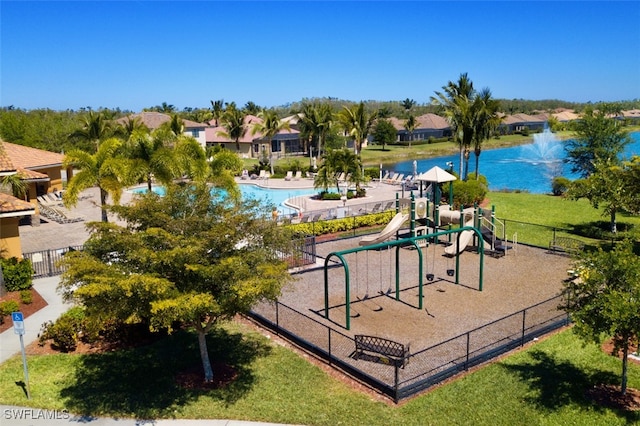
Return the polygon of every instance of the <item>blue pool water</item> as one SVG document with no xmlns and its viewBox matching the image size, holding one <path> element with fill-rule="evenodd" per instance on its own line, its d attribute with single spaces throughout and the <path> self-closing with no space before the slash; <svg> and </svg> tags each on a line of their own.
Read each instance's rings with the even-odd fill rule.
<svg viewBox="0 0 640 426">
<path fill-rule="evenodd" d="M 266 203 L 276 205 L 281 214 L 291 214 L 296 213 L 296 210 L 285 205 L 285 201 L 290 199 L 297 205 L 304 205 L 303 199 L 296 202 L 296 197 L 305 198 L 318 192 L 314 188 L 301 189 L 288 189 L 266 188 L 251 184 L 241 184 L 239 185 L 243 198 L 248 199 L 254 199 L 262 201 Z M 153 186 L 153 191 L 160 195 L 164 195 L 165 189 L 160 186 Z M 132 192 L 137 193 L 143 193 L 147 191 L 147 186 L 133 189 Z"/>
<path fill-rule="evenodd" d="M 533 193 L 551 193 L 551 183 L 554 176 L 563 176 L 572 179 L 578 177 L 570 173 L 570 166 L 562 161 L 566 156 L 564 148 L 564 142 L 558 141 L 551 137 L 546 139 L 540 133 L 541 139 L 534 143 L 520 146 L 487 150 L 481 152 L 479 164 L 479 173 L 487 177 L 490 190 L 523 190 Z M 423 173 L 435 166 L 448 170 L 447 162 L 452 162 L 455 170 L 459 173 L 459 155 L 448 156 L 417 160 L 417 173 Z M 406 177 L 413 173 L 413 161 L 405 161 L 399 163 L 383 165 L 383 169 L 404 173 Z M 634 132 L 630 134 L 632 141 L 626 148 L 623 157 L 627 158 L 633 155 L 640 155 L 640 132 Z M 475 156 L 472 152 L 469 161 L 469 175 L 475 172 Z"/>
</svg>

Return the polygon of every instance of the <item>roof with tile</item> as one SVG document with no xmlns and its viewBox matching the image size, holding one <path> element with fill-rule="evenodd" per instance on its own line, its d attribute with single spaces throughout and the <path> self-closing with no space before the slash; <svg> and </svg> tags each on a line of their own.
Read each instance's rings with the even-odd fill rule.
<svg viewBox="0 0 640 426">
<path fill-rule="evenodd" d="M 61 166 L 64 158 L 63 154 L 56 153 L 39 149 L 2 141 L 3 148 L 6 154 L 15 168 L 20 169 L 36 170 L 47 167 L 56 166 Z"/>
<path fill-rule="evenodd" d="M 117 123 L 122 124 L 126 123 L 129 119 L 139 119 L 141 123 L 151 130 L 154 130 L 158 128 L 163 124 L 171 120 L 171 116 L 168 114 L 157 112 L 150 111 L 146 112 L 143 112 L 126 116 L 116 120 Z M 209 126 L 207 124 L 194 122 L 189 120 L 183 119 L 182 121 L 185 129 L 200 128 L 205 128 Z"/>
<path fill-rule="evenodd" d="M 34 214 L 34 205 L 28 202 L 24 201 L 5 193 L 0 192 L 0 217 L 20 216 L 19 212 L 20 213 L 29 214 Z"/>
</svg>

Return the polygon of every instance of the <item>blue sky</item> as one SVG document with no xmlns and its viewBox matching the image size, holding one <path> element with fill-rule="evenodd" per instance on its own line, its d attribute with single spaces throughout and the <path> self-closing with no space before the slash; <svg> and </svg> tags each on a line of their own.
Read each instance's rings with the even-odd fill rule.
<svg viewBox="0 0 640 426">
<path fill-rule="evenodd" d="M 164 1 L 38 2 L 2 0 L 0 4 L 0 105 L 29 109 L 37 108 L 68 109 L 108 107 L 136 111 L 166 102 L 177 107 L 210 107 L 210 100 L 222 99 L 244 105 L 248 100 L 265 107 L 278 106 L 312 97 L 332 97 L 354 101 L 365 100 L 389 101 L 410 98 L 423 104 L 446 83 L 466 71 L 477 88 L 489 87 L 496 98 L 559 99 L 578 102 L 640 99 L 640 1 L 611 2 L 559 1 L 440 2 L 430 1 L 299 1 L 277 2 Z"/>
</svg>

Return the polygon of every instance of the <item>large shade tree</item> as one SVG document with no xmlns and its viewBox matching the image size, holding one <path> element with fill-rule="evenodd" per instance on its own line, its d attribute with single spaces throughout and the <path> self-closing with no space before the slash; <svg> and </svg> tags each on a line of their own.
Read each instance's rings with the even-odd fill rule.
<svg viewBox="0 0 640 426">
<path fill-rule="evenodd" d="M 567 303 L 566 308 L 575 324 L 574 331 L 586 341 L 601 343 L 603 338 L 613 338 L 615 353 L 622 352 L 621 392 L 625 395 L 627 388 L 627 367 L 629 350 L 633 343 L 637 342 L 640 335 L 640 257 L 634 254 L 632 245 L 629 241 L 620 243 L 611 251 L 583 252 L 576 262 L 575 269 L 578 275 L 578 279 L 567 281 L 565 291 Z"/>
<path fill-rule="evenodd" d="M 82 251 L 75 252 L 63 258 L 64 270 L 60 285 L 66 297 L 84 307 L 90 319 L 115 324 L 142 324 L 153 330 L 172 330 L 177 326 L 185 326 L 195 331 L 198 340 L 205 381 L 212 381 L 213 375 L 206 339 L 207 333 L 222 322 L 250 309 L 256 302 L 265 299 L 274 300 L 280 293 L 283 286 L 291 280 L 286 263 L 279 259 L 279 254 L 289 252 L 290 237 L 271 220 L 260 215 L 266 209 L 254 200 L 243 201 L 211 195 L 210 189 L 206 184 L 169 185 L 165 198 L 153 193 L 143 194 L 129 205 L 112 207 L 127 225 L 90 223 L 92 232 Z"/>
<path fill-rule="evenodd" d="M 590 108 L 586 110 L 582 117 L 574 125 L 576 136 L 565 144 L 567 156 L 565 161 L 570 164 L 572 172 L 576 173 L 583 177 L 587 177 L 595 171 L 596 163 L 601 160 L 610 163 L 622 161 L 620 157 L 625 147 L 630 141 L 628 134 L 618 125 L 616 119 L 612 117 L 610 111 L 615 110 L 614 107 L 603 104 L 597 109 Z"/>
</svg>

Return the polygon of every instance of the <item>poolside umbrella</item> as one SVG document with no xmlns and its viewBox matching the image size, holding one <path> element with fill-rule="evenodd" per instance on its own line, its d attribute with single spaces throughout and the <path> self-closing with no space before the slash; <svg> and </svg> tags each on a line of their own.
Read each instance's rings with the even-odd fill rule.
<svg viewBox="0 0 640 426">
<path fill-rule="evenodd" d="M 434 201 L 436 207 L 439 205 L 441 196 L 438 184 L 445 182 L 451 182 L 457 179 L 456 177 L 438 166 L 435 166 L 428 171 L 417 176 L 416 180 L 422 182 L 431 182 L 436 183 L 435 188 L 435 197 Z M 436 215 L 435 220 L 438 224 L 438 211 L 439 210 L 435 209 L 435 213 Z M 452 200 L 449 201 L 452 203 Z M 422 189 L 422 183 L 421 186 Z"/>
</svg>

